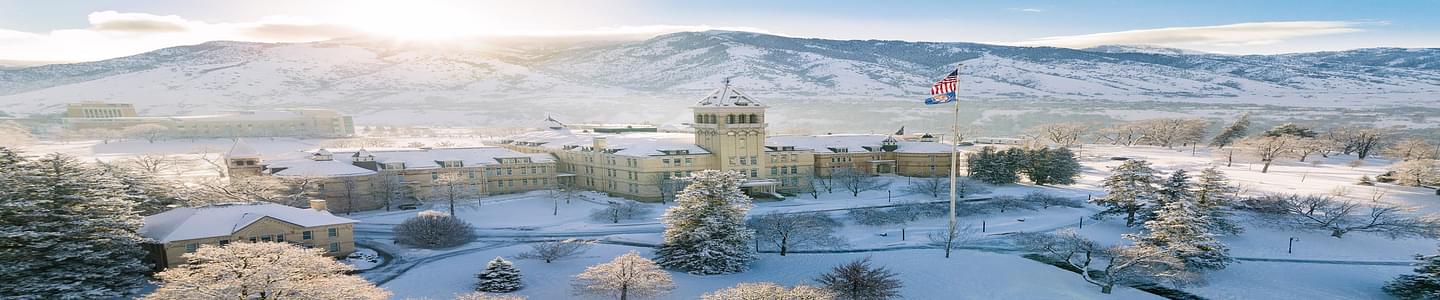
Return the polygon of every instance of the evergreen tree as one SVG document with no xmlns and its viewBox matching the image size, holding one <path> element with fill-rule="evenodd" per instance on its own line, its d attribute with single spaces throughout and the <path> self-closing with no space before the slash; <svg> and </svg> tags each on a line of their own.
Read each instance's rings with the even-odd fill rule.
<svg viewBox="0 0 1440 300">
<path fill-rule="evenodd" d="M 111 164 L 100 164 L 103 174 L 116 180 L 123 188 L 126 194 L 132 196 L 137 201 L 135 210 L 143 216 L 153 215 L 170 209 L 180 205 L 182 201 L 174 192 L 169 183 L 148 173 L 121 167 Z"/>
<path fill-rule="evenodd" d="M 1225 128 L 1211 140 L 1210 145 L 1218 148 L 1222 148 L 1231 144 L 1247 135 L 1250 124 L 1248 112 L 1241 114 L 1237 120 Z"/>
<path fill-rule="evenodd" d="M 1223 269 L 1233 259 L 1229 258 L 1228 248 L 1206 229 L 1207 217 L 1194 210 L 1192 201 L 1168 201 L 1157 211 L 1155 217 L 1145 223 L 1146 235 L 1138 239 L 1138 242 L 1162 248 L 1183 261 L 1187 270 L 1195 271 Z"/>
<path fill-rule="evenodd" d="M 1026 164 L 1028 154 L 1021 148 L 1011 148 L 1003 151 L 987 145 L 977 152 L 967 155 L 967 163 L 971 178 L 987 183 L 997 185 L 1015 183 L 1020 179 L 1018 173 Z"/>
<path fill-rule="evenodd" d="M 143 223 L 141 217 L 133 211 L 136 199 L 124 191 L 124 187 L 95 169 L 64 155 L 52 154 L 33 161 L 20 158 L 7 150 L 0 154 L 0 208 L 0 247 L 0 285 L 0 294 L 17 299 L 97 299 L 121 297 L 143 281 L 147 265 L 142 262 L 145 253 L 139 245 L 143 238 L 137 233 Z"/>
<path fill-rule="evenodd" d="M 1191 190 L 1188 173 L 1183 169 L 1178 169 L 1171 174 L 1160 186 L 1158 193 L 1161 206 L 1165 203 L 1178 201 L 1189 202 L 1195 201 L 1195 197 L 1191 192 Z"/>
<path fill-rule="evenodd" d="M 479 280 L 476 291 L 487 292 L 505 293 L 519 290 L 522 286 L 520 271 L 511 262 L 497 256 L 495 259 L 489 262 L 487 266 L 481 273 L 477 274 Z"/>
<path fill-rule="evenodd" d="M 1235 203 L 1234 198 L 1237 192 L 1236 188 L 1229 184 L 1228 180 L 1222 172 L 1215 167 L 1211 167 L 1202 171 L 1195 186 L 1194 195 L 1196 210 L 1208 218 L 1209 224 L 1207 228 L 1218 234 L 1239 234 L 1244 228 L 1229 219 L 1230 215 L 1228 208 Z"/>
<path fill-rule="evenodd" d="M 705 170 L 694 173 L 688 180 L 691 184 L 681 191 L 674 204 L 661 219 L 665 225 L 664 240 L 657 250 L 657 263 L 662 266 L 681 270 L 694 274 L 725 274 L 746 271 L 749 263 L 757 258 L 754 249 L 749 246 L 754 238 L 754 232 L 745 226 L 745 215 L 752 205 L 750 198 L 742 193 L 739 186 L 746 176 L 734 171 Z"/>
<path fill-rule="evenodd" d="M 1158 180 L 1153 169 L 1147 161 L 1141 160 L 1130 160 L 1117 167 L 1112 168 L 1112 175 L 1106 178 L 1103 183 L 1107 193 L 1104 197 L 1096 198 L 1092 202 L 1108 208 L 1099 215 L 1118 214 L 1125 214 L 1127 226 L 1134 226 L 1145 217 L 1149 215 L 1146 211 L 1155 209 L 1157 201 L 1157 189 L 1154 184 Z"/>
<path fill-rule="evenodd" d="M 1415 274 L 1409 274 L 1401 275 L 1383 287 L 1386 292 L 1400 299 L 1440 299 L 1440 255 L 1417 255 L 1418 265 L 1414 270 Z"/>
<path fill-rule="evenodd" d="M 1076 179 L 1080 174 L 1081 166 L 1073 153 L 1067 148 L 1052 149 L 1042 148 L 1028 151 L 1025 167 L 1023 171 L 1031 182 L 1040 185 L 1059 184 L 1063 185 L 1074 184 Z"/>
</svg>

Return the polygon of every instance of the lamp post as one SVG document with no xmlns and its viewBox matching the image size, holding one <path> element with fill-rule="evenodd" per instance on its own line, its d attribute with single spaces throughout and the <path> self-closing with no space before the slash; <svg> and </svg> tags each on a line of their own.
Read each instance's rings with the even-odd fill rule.
<svg viewBox="0 0 1440 300">
<path fill-rule="evenodd" d="M 1295 237 L 1289 237 L 1287 250 L 1287 254 L 1293 254 L 1293 243 L 1299 239 Z"/>
</svg>

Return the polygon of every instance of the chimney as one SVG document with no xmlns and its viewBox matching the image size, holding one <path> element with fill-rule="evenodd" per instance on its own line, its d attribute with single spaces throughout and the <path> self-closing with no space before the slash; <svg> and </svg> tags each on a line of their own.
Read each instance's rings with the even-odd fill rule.
<svg viewBox="0 0 1440 300">
<path fill-rule="evenodd" d="M 592 147 L 596 149 L 597 150 L 601 150 L 605 149 L 608 145 L 605 137 L 594 137 L 593 139 L 593 143 Z"/>
<path fill-rule="evenodd" d="M 327 211 L 327 207 L 326 200 L 320 199 L 313 199 L 308 201 L 311 209 L 319 211 Z"/>
</svg>

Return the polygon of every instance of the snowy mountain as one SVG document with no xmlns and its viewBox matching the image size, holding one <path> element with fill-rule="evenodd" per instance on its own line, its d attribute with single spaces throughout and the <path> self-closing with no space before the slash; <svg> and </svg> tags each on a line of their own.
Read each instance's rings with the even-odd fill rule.
<svg viewBox="0 0 1440 300">
<path fill-rule="evenodd" d="M 1405 49 L 1383 48 L 1277 55 L 1218 55 L 1148 47 L 1115 46 L 1081 50 L 1045 47 L 1020 47 L 983 44 L 793 38 L 745 32 L 711 31 L 668 34 L 636 42 L 528 45 L 521 43 L 468 43 L 456 45 L 426 45 L 359 39 L 293 44 L 218 42 L 168 48 L 138 55 L 94 62 L 50 65 L 0 71 L 0 111 L 13 114 L 56 113 L 67 101 L 98 100 L 133 103 L 150 113 L 293 106 L 328 106 L 354 113 L 402 110 L 440 110 L 458 114 L 532 111 L 537 107 L 562 111 L 612 106 L 616 103 L 660 103 L 680 107 L 728 77 L 756 97 L 777 102 L 796 101 L 913 100 L 927 92 L 930 82 L 964 61 L 962 93 L 974 99 L 1015 100 L 1177 101 L 1207 103 L 1255 103 L 1288 106 L 1424 106 L 1440 104 L 1440 49 Z"/>
</svg>

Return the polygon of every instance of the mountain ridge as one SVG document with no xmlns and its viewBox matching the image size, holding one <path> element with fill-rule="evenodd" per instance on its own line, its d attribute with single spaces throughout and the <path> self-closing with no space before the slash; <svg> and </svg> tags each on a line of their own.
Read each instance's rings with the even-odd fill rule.
<svg viewBox="0 0 1440 300">
<path fill-rule="evenodd" d="M 420 108 L 482 109 L 500 103 L 523 106 L 586 98 L 601 102 L 629 99 L 689 99 L 727 79 L 764 100 L 803 101 L 844 98 L 865 98 L 883 101 L 922 98 L 931 82 L 963 61 L 962 91 L 968 98 L 997 100 L 1166 101 L 1213 103 L 1255 103 L 1298 106 L 1435 105 L 1440 99 L 1440 48 L 1378 48 L 1270 55 L 1230 55 L 1187 52 L 1183 49 L 1116 47 L 1089 49 L 1008 46 L 960 42 L 915 42 L 888 40 L 838 40 L 787 37 L 739 31 L 676 32 L 641 41 L 579 44 L 528 45 L 516 42 L 445 47 L 361 40 L 302 43 L 256 43 L 217 41 L 169 48 L 108 60 L 0 70 L 0 102 L 10 114 L 52 113 L 68 101 L 95 100 L 135 103 L 145 111 L 165 112 L 287 106 L 328 106 L 351 112 Z"/>
</svg>

